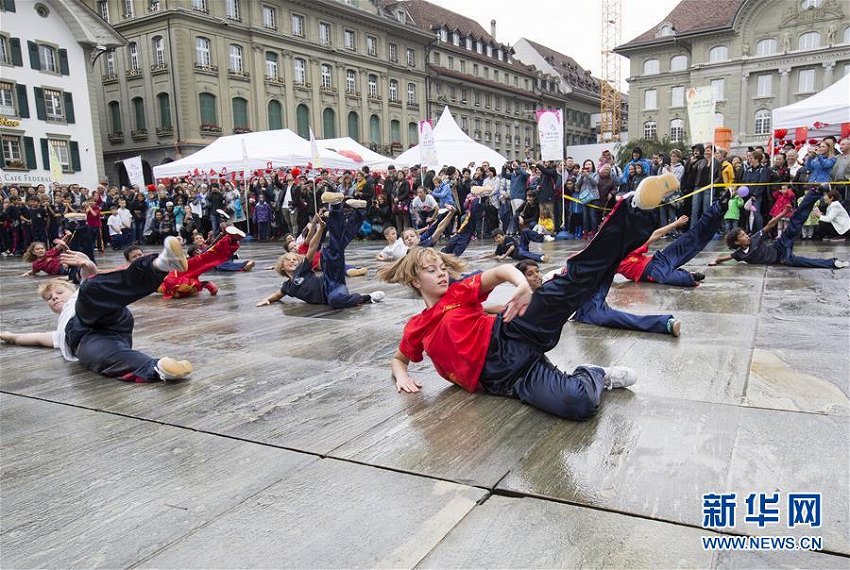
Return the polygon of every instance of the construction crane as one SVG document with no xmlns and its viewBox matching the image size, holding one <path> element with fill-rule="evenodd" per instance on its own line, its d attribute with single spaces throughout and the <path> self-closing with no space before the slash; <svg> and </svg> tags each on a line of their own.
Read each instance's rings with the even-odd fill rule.
<svg viewBox="0 0 850 570">
<path fill-rule="evenodd" d="M 620 67 L 619 56 L 614 53 L 614 48 L 620 43 L 621 21 L 621 0 L 602 0 L 602 31 L 602 72 L 600 80 L 600 124 L 601 142 L 619 141 L 621 128 L 621 101 L 619 89 L 620 73 Z"/>
</svg>

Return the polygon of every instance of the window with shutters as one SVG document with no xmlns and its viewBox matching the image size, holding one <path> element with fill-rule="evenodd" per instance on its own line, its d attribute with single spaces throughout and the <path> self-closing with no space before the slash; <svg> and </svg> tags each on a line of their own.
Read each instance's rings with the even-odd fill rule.
<svg viewBox="0 0 850 570">
<path fill-rule="evenodd" d="M 68 140 L 56 139 L 48 139 L 48 143 L 54 150 L 63 172 L 68 173 L 73 172 L 70 149 Z"/>
<path fill-rule="evenodd" d="M 164 92 L 157 95 L 157 104 L 159 111 L 159 117 L 160 121 L 159 123 L 160 129 L 168 130 L 173 128 L 171 116 L 170 101 L 169 94 Z"/>
<path fill-rule="evenodd" d="M 120 109 L 120 103 L 116 101 L 113 101 L 108 104 L 110 124 L 111 128 L 110 134 L 113 135 L 121 134 L 123 130 Z"/>
<path fill-rule="evenodd" d="M 216 99 L 215 95 L 208 93 L 201 93 L 199 96 L 200 115 L 202 127 L 205 125 L 214 126 L 218 126 Z"/>
<path fill-rule="evenodd" d="M 239 130 L 245 130 L 249 129 L 248 118 L 248 102 L 246 99 L 239 97 L 232 98 L 232 108 L 234 129 Z"/>
<path fill-rule="evenodd" d="M 324 138 L 336 138 L 336 132 L 335 111 L 331 108 L 325 108 L 322 113 L 323 133 Z"/>
<path fill-rule="evenodd" d="M 374 114 L 370 116 L 370 143 L 377 145 L 382 144 L 381 127 L 380 122 L 380 118 Z"/>
<path fill-rule="evenodd" d="M 134 121 L 135 131 L 141 133 L 146 132 L 146 121 L 144 103 L 141 97 L 132 98 L 132 103 L 134 115 Z"/>
<path fill-rule="evenodd" d="M 268 121 L 270 130 L 277 130 L 283 128 L 283 111 L 281 103 L 278 101 L 273 99 L 268 102 Z"/>
<path fill-rule="evenodd" d="M 17 112 L 14 100 L 14 92 L 15 88 L 14 84 L 6 82 L 0 82 L 0 115 L 9 116 L 17 116 Z"/>
<path fill-rule="evenodd" d="M 39 59 L 42 71 L 46 71 L 54 73 L 59 73 L 57 62 L 56 50 L 53 47 L 45 45 L 38 45 L 38 51 Z"/>
<path fill-rule="evenodd" d="M 2 137 L 2 149 L 5 165 L 10 168 L 24 168 L 21 137 L 13 135 L 4 135 Z"/>
<path fill-rule="evenodd" d="M 65 116 L 63 108 L 63 101 L 64 97 L 62 92 L 58 90 L 48 89 L 43 90 L 44 95 L 46 118 L 48 121 L 63 122 L 65 121 Z"/>
<path fill-rule="evenodd" d="M 360 137 L 359 132 L 359 115 L 354 111 L 350 111 L 348 115 L 348 136 L 357 141 L 359 141 Z"/>
</svg>

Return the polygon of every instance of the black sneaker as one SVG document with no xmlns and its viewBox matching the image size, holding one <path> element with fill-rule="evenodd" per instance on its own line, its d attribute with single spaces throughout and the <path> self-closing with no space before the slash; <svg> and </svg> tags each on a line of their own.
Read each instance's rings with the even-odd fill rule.
<svg viewBox="0 0 850 570">
<path fill-rule="evenodd" d="M 705 279 L 705 275 L 701 273 L 697 272 L 692 272 L 691 275 L 694 281 L 699 282 L 704 280 Z"/>
</svg>

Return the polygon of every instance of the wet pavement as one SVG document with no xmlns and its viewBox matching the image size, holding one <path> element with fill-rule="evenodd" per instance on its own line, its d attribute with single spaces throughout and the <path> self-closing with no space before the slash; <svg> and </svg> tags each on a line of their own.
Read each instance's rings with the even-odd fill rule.
<svg viewBox="0 0 850 570">
<path fill-rule="evenodd" d="M 586 362 L 635 367 L 641 378 L 631 389 L 606 392 L 598 415 L 584 424 L 560 420 L 510 399 L 468 394 L 439 378 L 427 360 L 410 368 L 424 386 L 419 395 L 396 394 L 388 366 L 406 320 L 424 307 L 410 290 L 376 283 L 373 275 L 349 279 L 350 288 L 363 294 L 379 288 L 388 292 L 384 303 L 337 311 L 293 301 L 256 309 L 255 303 L 279 287 L 280 277 L 263 269 L 280 253 L 280 244 L 245 244 L 242 256 L 255 258 L 258 269 L 248 274 L 211 274 L 220 294 L 166 301 L 155 295 L 134 304 L 136 348 L 158 356 L 190 358 L 196 369 L 190 380 L 165 384 L 128 384 L 94 375 L 50 350 L 0 346 L 0 563 L 7 568 L 62 567 L 425 567 L 807 567 L 850 567 L 850 399 L 850 302 L 850 271 L 705 265 L 722 250 L 715 241 L 687 267 L 707 273 L 706 282 L 691 290 L 616 280 L 607 301 L 635 313 L 672 313 L 683 321 L 681 338 L 568 323 L 550 359 L 564 369 Z M 20 259 L 0 258 L 0 327 L 18 332 L 51 330 L 56 321 L 34 292 L 39 279 L 18 277 L 26 269 Z M 821 551 L 705 550 L 702 537 L 821 537 Z M 736 494 L 735 526 L 704 528 L 704 493 Z M 792 493 L 821 493 L 820 526 L 788 525 Z M 760 525 L 745 520 L 749 493 L 779 494 L 779 522 Z M 850 258 L 850 244 L 805 242 L 794 248 L 801 256 Z M 374 267 L 378 244 L 354 243 L 348 261 Z M 489 242 L 473 242 L 465 257 L 473 269 L 492 267 L 496 262 L 477 258 L 493 249 Z M 537 245 L 561 263 L 577 242 Z M 120 255 L 109 252 L 101 266 L 118 265 Z M 502 286 L 490 298 L 504 299 L 509 290 Z"/>
</svg>

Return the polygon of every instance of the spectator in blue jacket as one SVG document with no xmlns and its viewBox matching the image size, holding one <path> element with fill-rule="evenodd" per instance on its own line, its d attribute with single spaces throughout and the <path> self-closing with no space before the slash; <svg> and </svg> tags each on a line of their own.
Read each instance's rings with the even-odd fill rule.
<svg viewBox="0 0 850 570">
<path fill-rule="evenodd" d="M 649 161 L 643 157 L 643 153 L 641 148 L 636 146 L 632 151 L 632 159 L 623 166 L 623 177 L 621 181 L 622 183 L 627 185 L 629 181 L 629 165 L 634 164 L 640 164 L 643 168 L 643 172 L 648 175 L 651 171 L 651 166 Z"/>
<path fill-rule="evenodd" d="M 806 168 L 810 171 L 809 182 L 821 184 L 830 182 L 830 177 L 831 171 L 837 159 L 829 156 L 830 147 L 824 140 L 818 144 L 817 149 L 809 151 L 805 163 Z"/>
</svg>

